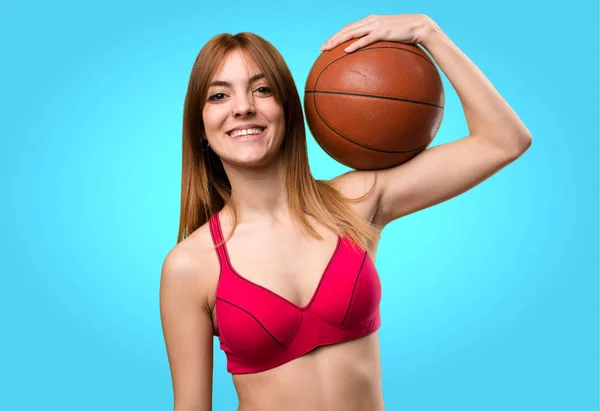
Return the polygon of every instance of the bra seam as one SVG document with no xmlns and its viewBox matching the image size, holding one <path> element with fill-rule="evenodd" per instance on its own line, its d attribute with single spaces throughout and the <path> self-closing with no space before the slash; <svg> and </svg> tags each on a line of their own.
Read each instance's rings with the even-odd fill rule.
<svg viewBox="0 0 600 411">
<path fill-rule="evenodd" d="M 377 315 L 377 309 L 374 313 L 363 322 L 359 324 L 354 324 L 349 326 L 347 325 L 342 325 L 338 323 L 333 322 L 317 312 L 314 313 L 319 319 L 328 324 L 338 329 L 349 330 L 364 328 L 368 323 L 372 322 Z"/>
<path fill-rule="evenodd" d="M 343 327 L 347 318 L 352 302 L 356 287 L 365 261 L 366 259 L 367 253 L 365 250 L 363 257 L 358 273 L 356 277 L 355 282 L 351 296 L 344 318 L 341 324 Z"/>
<path fill-rule="evenodd" d="M 299 315 L 299 319 L 297 322 L 296 327 L 292 335 L 292 336 L 289 341 L 293 341 L 294 340 L 297 333 L 300 328 L 300 324 L 302 323 L 304 317 L 305 316 L 301 314 Z"/>
<path fill-rule="evenodd" d="M 378 314 L 380 315 L 379 310 L 376 310 L 373 315 L 370 316 L 370 317 L 360 324 L 358 324 L 350 326 L 345 326 L 342 328 L 347 329 L 351 330 L 363 328 L 367 326 L 370 326 L 373 321 L 374 321 Z"/>
<path fill-rule="evenodd" d="M 270 333 L 267 329 L 253 314 L 241 307 L 229 301 L 217 296 L 216 298 L 229 304 L 245 312 L 253 318 L 267 333 L 274 340 L 283 348 L 285 348 L 285 345 L 280 342 L 277 338 Z"/>
</svg>

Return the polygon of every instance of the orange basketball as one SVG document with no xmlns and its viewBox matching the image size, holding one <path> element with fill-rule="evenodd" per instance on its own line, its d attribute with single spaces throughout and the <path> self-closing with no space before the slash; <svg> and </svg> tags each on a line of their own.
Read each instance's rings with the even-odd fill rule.
<svg viewBox="0 0 600 411">
<path fill-rule="evenodd" d="M 437 133 L 443 117 L 444 95 L 441 77 L 433 61 L 420 47 L 403 43 L 379 41 L 348 54 L 343 49 L 358 39 L 353 39 L 322 53 L 311 68 L 305 85 L 304 108 L 309 129 L 322 149 L 340 163 L 357 170 L 365 170 L 389 168 L 407 161 L 426 149 Z"/>
</svg>

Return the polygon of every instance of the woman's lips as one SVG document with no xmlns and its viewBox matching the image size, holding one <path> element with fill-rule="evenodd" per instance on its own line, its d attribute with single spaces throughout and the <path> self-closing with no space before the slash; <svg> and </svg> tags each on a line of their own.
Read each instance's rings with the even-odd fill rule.
<svg viewBox="0 0 600 411">
<path fill-rule="evenodd" d="M 234 140 L 239 141 L 251 141 L 259 139 L 264 135 L 267 129 L 268 128 L 264 128 L 259 134 L 252 134 L 240 135 L 236 137 L 232 137 L 228 135 L 228 136 Z"/>
</svg>

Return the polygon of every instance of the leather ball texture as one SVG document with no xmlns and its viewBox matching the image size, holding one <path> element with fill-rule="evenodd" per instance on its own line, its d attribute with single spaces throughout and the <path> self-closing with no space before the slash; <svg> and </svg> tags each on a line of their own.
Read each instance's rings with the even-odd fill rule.
<svg viewBox="0 0 600 411">
<path fill-rule="evenodd" d="M 380 41 L 349 53 L 343 49 L 358 39 L 352 39 L 321 53 L 311 68 L 305 85 L 304 104 L 305 115 L 310 132 L 324 151 L 340 163 L 357 170 L 385 169 L 406 162 L 427 148 L 433 140 L 442 122 L 444 103 L 444 91 L 441 77 L 434 63 L 424 50 L 415 45 L 394 42 Z"/>
</svg>

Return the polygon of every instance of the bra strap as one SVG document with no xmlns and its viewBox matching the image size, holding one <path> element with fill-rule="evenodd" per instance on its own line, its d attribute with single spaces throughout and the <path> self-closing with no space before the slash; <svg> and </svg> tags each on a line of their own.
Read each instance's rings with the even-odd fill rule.
<svg viewBox="0 0 600 411">
<path fill-rule="evenodd" d="M 221 233 L 220 226 L 218 223 L 218 211 L 211 216 L 210 221 L 210 228 L 212 240 L 215 246 L 224 240 Z M 222 244 L 215 248 L 219 259 L 220 266 L 223 267 L 226 261 L 225 258 L 226 258 L 224 250 L 224 244 Z"/>
</svg>

